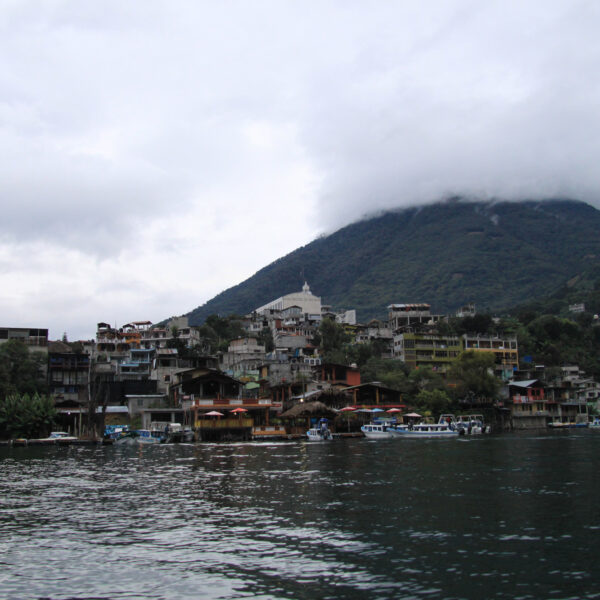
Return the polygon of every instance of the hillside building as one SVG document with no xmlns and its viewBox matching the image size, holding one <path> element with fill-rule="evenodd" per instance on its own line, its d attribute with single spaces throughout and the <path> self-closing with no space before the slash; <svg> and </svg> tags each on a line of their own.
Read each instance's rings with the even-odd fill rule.
<svg viewBox="0 0 600 600">
<path fill-rule="evenodd" d="M 394 335 L 393 357 L 400 359 L 411 369 L 426 367 L 443 374 L 447 371 L 450 365 L 460 354 L 463 348 L 461 338 L 457 336 L 447 336 L 412 333 L 402 333 Z"/>
<path fill-rule="evenodd" d="M 432 325 L 445 318 L 445 315 L 432 315 L 430 305 L 425 303 L 419 303 L 417 304 L 392 304 L 388 306 L 388 320 L 389 326 L 392 331 L 411 331 L 422 327 L 425 325 Z"/>
<path fill-rule="evenodd" d="M 30 351 L 36 351 L 47 352 L 48 340 L 48 329 L 29 328 L 9 327 L 0 327 L 0 343 L 4 343 L 10 340 L 16 340 L 20 341 L 26 345 Z"/>
<path fill-rule="evenodd" d="M 518 344 L 516 336 L 510 336 L 501 338 L 497 336 L 491 336 L 479 334 L 464 334 L 462 337 L 463 351 L 490 352 L 494 354 L 495 360 L 495 366 L 494 371 L 497 376 L 506 381 L 511 380 L 514 376 L 514 372 L 519 369 Z"/>
<path fill-rule="evenodd" d="M 272 301 L 256 309 L 255 312 L 261 314 L 271 311 L 281 311 L 294 306 L 298 306 L 303 314 L 316 315 L 320 316 L 322 311 L 321 302 L 321 298 L 313 295 L 306 281 L 301 291 L 283 296 Z"/>
</svg>

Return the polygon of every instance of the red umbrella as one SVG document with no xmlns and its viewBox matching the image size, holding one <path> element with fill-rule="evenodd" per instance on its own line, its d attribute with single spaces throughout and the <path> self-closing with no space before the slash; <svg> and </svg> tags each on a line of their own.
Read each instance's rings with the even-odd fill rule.
<svg viewBox="0 0 600 600">
<path fill-rule="evenodd" d="M 248 412 L 246 409 L 239 407 L 229 411 L 232 413 L 243 413 Z"/>
<path fill-rule="evenodd" d="M 356 410 L 356 407 L 349 406 L 343 407 L 345 408 L 340 409 L 340 412 L 345 412 L 352 411 Z"/>
<path fill-rule="evenodd" d="M 386 411 L 388 413 L 395 413 L 402 412 L 402 410 L 397 408 L 392 408 Z"/>
</svg>

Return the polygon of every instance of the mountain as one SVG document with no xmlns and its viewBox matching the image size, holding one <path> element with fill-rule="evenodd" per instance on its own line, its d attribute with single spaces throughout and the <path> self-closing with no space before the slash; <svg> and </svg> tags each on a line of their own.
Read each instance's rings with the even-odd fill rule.
<svg viewBox="0 0 600 600">
<path fill-rule="evenodd" d="M 600 211 L 585 203 L 569 200 L 506 202 L 472 202 L 453 200 L 442 203 L 388 212 L 347 226 L 330 235 L 319 238 L 270 264 L 242 283 L 226 290 L 188 314 L 191 324 L 201 324 L 209 314 L 245 314 L 275 298 L 301 289 L 305 278 L 314 294 L 321 296 L 323 302 L 339 309 L 357 308 L 359 321 L 386 316 L 386 306 L 392 303 L 429 302 L 436 313 L 449 312 L 468 302 L 475 302 L 478 311 L 496 311 L 547 296 L 570 280 L 600 264 Z"/>
</svg>

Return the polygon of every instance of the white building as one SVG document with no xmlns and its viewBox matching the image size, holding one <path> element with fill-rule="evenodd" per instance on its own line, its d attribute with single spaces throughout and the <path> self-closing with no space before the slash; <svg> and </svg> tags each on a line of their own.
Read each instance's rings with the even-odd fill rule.
<svg viewBox="0 0 600 600">
<path fill-rule="evenodd" d="M 268 311 L 275 310 L 281 311 L 293 306 L 298 306 L 303 314 L 308 314 L 321 315 L 321 298 L 313 295 L 306 281 L 301 291 L 286 295 L 270 302 L 256 309 L 255 313 L 264 313 Z"/>
</svg>

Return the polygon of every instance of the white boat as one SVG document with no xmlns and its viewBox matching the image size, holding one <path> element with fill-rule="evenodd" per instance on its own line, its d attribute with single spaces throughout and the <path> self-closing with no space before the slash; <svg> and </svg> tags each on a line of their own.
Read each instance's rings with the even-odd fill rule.
<svg viewBox="0 0 600 600">
<path fill-rule="evenodd" d="M 307 432 L 307 437 L 309 441 L 328 441 L 333 439 L 332 434 L 328 427 L 328 421 L 326 418 L 322 418 L 314 427 L 310 428 Z"/>
<path fill-rule="evenodd" d="M 377 423 L 373 422 L 368 424 L 361 426 L 361 430 L 366 438 L 371 439 L 389 439 L 394 437 L 394 433 L 395 425 L 388 423 Z"/>
<path fill-rule="evenodd" d="M 49 437 L 46 439 L 67 442 L 76 441 L 79 439 L 76 437 L 71 435 L 70 433 L 62 431 L 55 431 L 50 433 Z"/>
<path fill-rule="evenodd" d="M 491 432 L 491 428 L 489 425 L 485 425 L 483 415 L 479 414 L 474 414 L 470 415 L 459 415 L 456 421 L 456 426 L 459 430 L 459 434 L 462 430 L 463 434 L 471 435 L 486 434 Z"/>
<path fill-rule="evenodd" d="M 157 430 L 139 429 L 137 432 L 138 436 L 134 438 L 137 443 L 144 444 L 160 444 L 164 436 L 163 432 Z"/>
<path fill-rule="evenodd" d="M 445 423 L 418 423 L 404 428 L 395 427 L 394 432 L 397 437 L 409 439 L 434 438 L 457 438 L 459 434 L 458 429 L 451 424 Z"/>
</svg>

